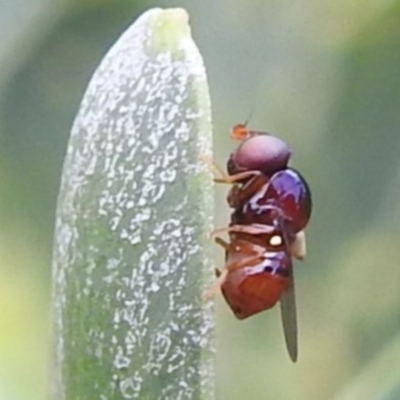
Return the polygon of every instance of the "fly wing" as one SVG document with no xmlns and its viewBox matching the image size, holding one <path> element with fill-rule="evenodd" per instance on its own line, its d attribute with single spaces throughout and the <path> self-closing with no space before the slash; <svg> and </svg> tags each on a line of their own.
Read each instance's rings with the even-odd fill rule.
<svg viewBox="0 0 400 400">
<path fill-rule="evenodd" d="M 284 242 L 285 249 L 288 259 L 289 280 L 287 289 L 284 292 L 280 300 L 281 315 L 285 341 L 288 352 L 290 357 L 293 362 L 297 362 L 298 352 L 298 343 L 297 336 L 298 332 L 297 325 L 297 316 L 295 296 L 295 291 L 293 271 L 292 255 L 290 249 L 290 243 L 283 219 L 277 217 L 276 224 L 279 230 L 280 229 Z"/>
<path fill-rule="evenodd" d="M 280 305 L 282 322 L 286 346 L 290 357 L 293 362 L 297 362 L 298 353 L 297 330 L 297 318 L 295 296 L 295 291 L 293 275 L 291 272 L 291 274 L 288 287 L 283 294 L 280 300 Z"/>
</svg>

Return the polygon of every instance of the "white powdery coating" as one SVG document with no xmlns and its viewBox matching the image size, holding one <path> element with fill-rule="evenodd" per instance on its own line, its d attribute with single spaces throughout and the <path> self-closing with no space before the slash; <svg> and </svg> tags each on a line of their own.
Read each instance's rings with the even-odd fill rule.
<svg viewBox="0 0 400 400">
<path fill-rule="evenodd" d="M 208 253 L 199 243 L 199 237 L 204 242 L 212 227 L 212 196 L 211 179 L 205 184 L 206 167 L 197 161 L 199 155 L 209 156 L 211 151 L 209 99 L 206 90 L 206 78 L 202 60 L 195 45 L 188 35 L 179 41 L 180 57 L 170 51 L 147 53 L 150 40 L 148 25 L 161 16 L 162 10 L 150 10 L 126 31 L 104 59 L 89 85 L 73 128 L 64 169 L 57 215 L 53 273 L 57 340 L 56 345 L 56 399 L 65 399 L 65 379 L 60 367 L 67 358 L 65 340 L 70 340 L 68 351 L 79 349 L 79 340 L 86 340 L 82 357 L 99 359 L 113 371 L 106 386 L 104 382 L 92 382 L 92 388 L 108 386 L 98 397 L 105 399 L 146 399 L 146 380 L 160 376 L 165 383 L 157 398 L 165 400 L 192 399 L 195 393 L 205 399 L 214 399 L 212 383 L 214 370 L 210 357 L 206 355 L 199 365 L 191 361 L 199 351 L 213 352 L 213 335 L 214 323 L 211 304 L 201 305 L 201 296 L 208 282 L 202 276 L 212 263 Z M 72 333 L 74 321 L 66 320 L 66 310 L 77 306 L 92 305 L 94 296 L 100 297 L 108 320 L 87 329 L 83 338 Z M 156 315 L 154 304 L 164 307 L 168 318 Z M 87 237 L 95 237 L 98 242 L 86 244 Z M 202 179 L 201 190 L 196 187 L 198 178 Z M 199 134 L 199 126 L 208 128 Z M 80 288 L 74 292 L 77 278 Z"/>
</svg>

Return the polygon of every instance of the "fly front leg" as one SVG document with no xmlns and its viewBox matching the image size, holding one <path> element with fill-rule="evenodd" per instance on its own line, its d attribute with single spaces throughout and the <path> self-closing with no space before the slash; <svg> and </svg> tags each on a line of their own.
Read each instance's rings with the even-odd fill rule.
<svg viewBox="0 0 400 400">
<path fill-rule="evenodd" d="M 212 159 L 208 156 L 202 154 L 202 155 L 199 156 L 200 161 L 201 161 L 206 164 L 209 169 L 213 174 L 217 176 L 217 178 L 214 178 L 214 181 L 225 180 L 225 179 L 230 176 L 227 174 L 214 163 Z"/>
<path fill-rule="evenodd" d="M 214 182 L 219 183 L 234 184 L 243 180 L 251 178 L 258 176 L 263 175 L 262 172 L 255 170 L 246 171 L 232 175 L 226 173 L 221 169 L 207 156 L 201 155 L 200 160 L 205 163 L 208 167 L 216 176 L 214 179 Z"/>
<path fill-rule="evenodd" d="M 262 172 L 255 170 L 246 171 L 232 175 L 230 175 L 223 173 L 220 169 L 219 171 L 223 174 L 220 174 L 220 178 L 214 178 L 214 182 L 218 183 L 233 184 L 240 182 L 246 179 L 253 178 L 257 176 L 263 176 Z"/>
</svg>

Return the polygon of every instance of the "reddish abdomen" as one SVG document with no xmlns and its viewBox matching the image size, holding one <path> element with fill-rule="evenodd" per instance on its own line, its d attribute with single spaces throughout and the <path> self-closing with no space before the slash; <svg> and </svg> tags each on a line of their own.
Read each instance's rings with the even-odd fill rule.
<svg viewBox="0 0 400 400">
<path fill-rule="evenodd" d="M 246 274 L 245 269 L 241 268 L 230 272 L 225 283 L 222 286 L 222 292 L 227 302 L 238 319 L 243 319 L 270 308 L 274 306 L 281 297 L 288 285 L 288 278 L 280 275 L 269 272 L 263 272 L 251 275 Z"/>
</svg>

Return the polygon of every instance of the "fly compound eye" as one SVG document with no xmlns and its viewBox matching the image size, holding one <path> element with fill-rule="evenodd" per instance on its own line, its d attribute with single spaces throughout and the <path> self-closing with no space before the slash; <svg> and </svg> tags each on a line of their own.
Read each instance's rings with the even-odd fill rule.
<svg viewBox="0 0 400 400">
<path fill-rule="evenodd" d="M 283 241 L 282 236 L 278 235 L 275 235 L 270 238 L 269 243 L 270 245 L 275 247 L 280 246 L 282 245 Z"/>
</svg>

